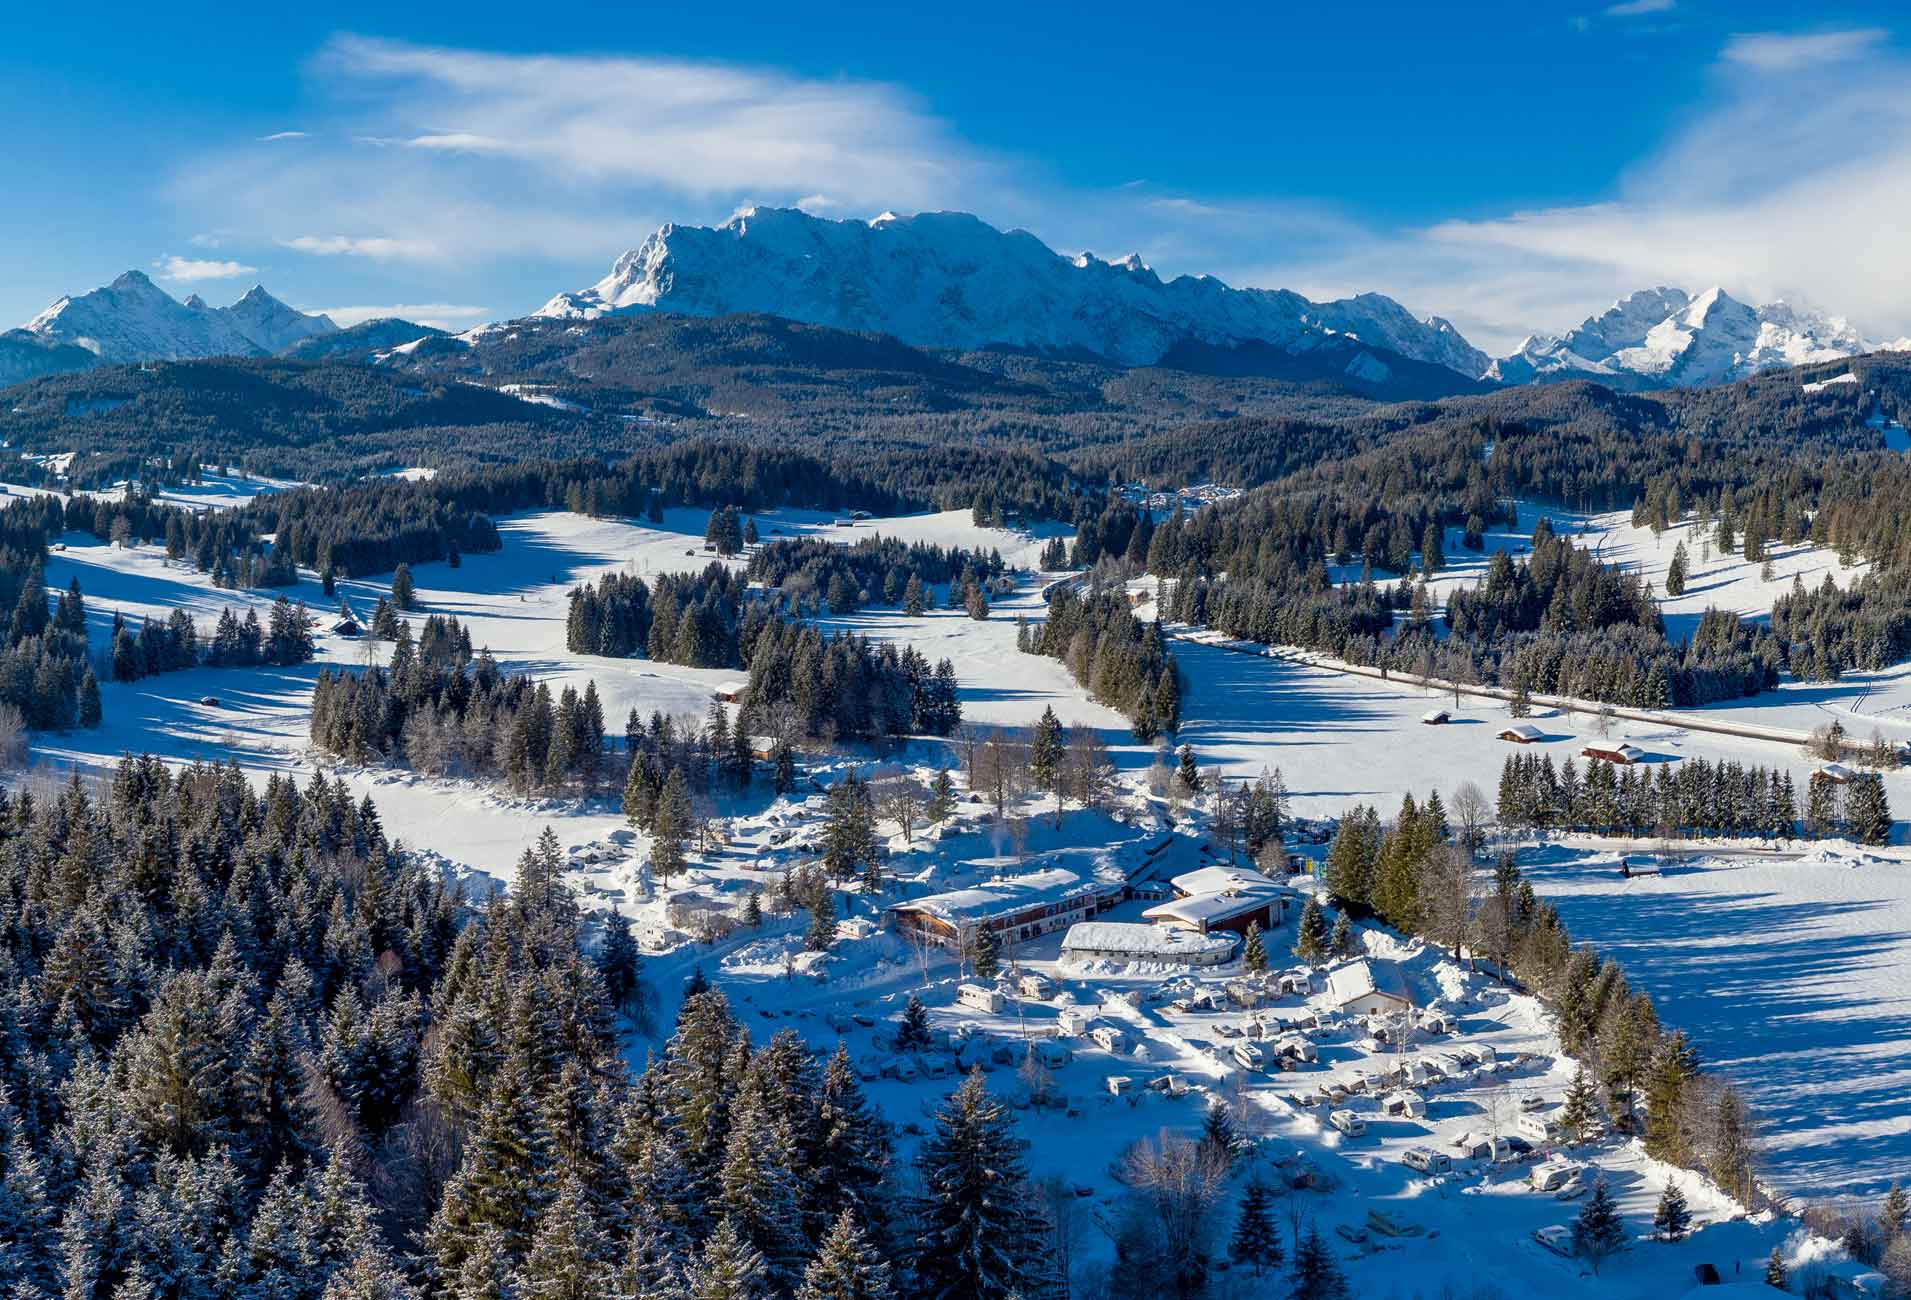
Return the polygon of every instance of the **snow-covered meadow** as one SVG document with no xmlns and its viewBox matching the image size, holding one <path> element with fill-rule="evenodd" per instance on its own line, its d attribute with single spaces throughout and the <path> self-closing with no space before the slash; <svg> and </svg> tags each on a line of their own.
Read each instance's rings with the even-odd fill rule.
<svg viewBox="0 0 1911 1300">
<path fill-rule="evenodd" d="M 1744 1082 L 1771 1134 L 1769 1176 L 1784 1191 L 1874 1193 L 1911 1160 L 1902 998 L 1911 981 L 1911 871 L 1896 853 L 1768 861 L 1723 849 L 1705 865 L 1652 882 L 1620 882 L 1595 850 L 1548 848 L 1525 855 L 1537 887 L 1561 906 L 1577 937 L 1612 952 L 1711 1061 Z M 847 918 L 835 953 L 803 954 L 799 920 L 706 944 L 688 942 L 682 907 L 728 912 L 810 850 L 822 796 L 755 794 L 724 808 L 731 840 L 665 889 L 648 876 L 645 837 L 627 827 L 613 800 L 521 801 L 475 784 L 372 768 L 341 772 L 356 794 L 372 794 L 391 833 L 463 876 L 509 882 L 516 859 L 549 824 L 570 856 L 573 881 L 593 907 L 615 906 L 636 922 L 660 990 L 702 964 L 755 1016 L 794 1023 L 820 1045 L 845 1032 L 857 1050 L 883 1021 L 918 987 L 946 1025 L 973 1016 L 952 1010 L 956 973 L 889 935 L 866 907 Z M 1496 738 L 1506 706 L 1469 697 L 1448 726 L 1422 726 L 1419 716 L 1451 695 L 1199 641 L 1180 641 L 1184 730 L 1206 770 L 1242 780 L 1279 767 L 1301 816 L 1333 818 L 1358 801 L 1390 813 L 1403 797 L 1474 781 L 1491 795 L 1509 746 Z M 1424 1125 L 1377 1122 L 1362 1142 L 1345 1141 L 1274 1078 L 1249 1090 L 1267 1134 L 1363 1194 L 1345 1213 L 1350 1230 L 1374 1203 L 1428 1230 L 1407 1246 L 1435 1280 L 1494 1283 L 1517 1295 L 1539 1275 L 1571 1294 L 1660 1295 L 1699 1258 L 1723 1265 L 1764 1255 L 1781 1228 L 1742 1221 L 1717 1223 L 1687 1247 L 1640 1246 L 1596 1284 L 1530 1242 L 1531 1231 L 1573 1213 L 1495 1172 L 1422 1179 L 1397 1164 L 1405 1145 L 1450 1139 L 1504 1103 L 1500 1081 L 1443 1090 Z M 569 590 L 609 572 L 688 572 L 718 561 L 702 548 L 705 512 L 673 509 L 659 527 L 545 511 L 501 519 L 503 551 L 416 569 L 417 614 L 453 614 L 507 667 L 566 685 L 596 680 L 613 733 L 629 710 L 701 715 L 727 671 L 574 655 L 564 645 Z M 1044 709 L 1101 732 L 1123 777 L 1124 820 L 1071 812 L 1059 832 L 1031 822 L 1028 863 L 1099 854 L 1133 868 L 1137 844 L 1160 833 L 1140 788 L 1154 751 L 1133 742 L 1122 717 L 1089 700 L 1058 663 L 1015 650 L 1015 616 L 1041 617 L 1040 536 L 974 526 L 965 512 L 846 524 L 823 514 L 783 511 L 753 517 L 763 536 L 885 537 L 994 548 L 1025 573 L 984 622 L 938 608 L 914 618 L 880 607 L 825 621 L 953 660 L 966 720 L 979 726 L 1029 726 Z M 101 768 L 129 751 L 236 762 L 258 775 L 315 771 L 306 733 L 312 682 L 321 668 L 362 666 L 369 643 L 321 632 L 317 661 L 293 669 L 197 670 L 104 687 L 104 728 L 37 738 L 33 756 L 47 766 Z M 1064 1072 L 1079 1118 L 1026 1124 L 1035 1168 L 1064 1170 L 1098 1196 L 1114 1195 L 1105 1165 L 1125 1137 L 1198 1124 L 1198 1100 L 1142 1095 L 1133 1107 L 1108 1092 L 1107 1076 L 1175 1071 L 1218 1091 L 1227 1086 L 1211 1030 L 1148 1008 L 1133 1016 L 1147 1066 L 1083 1051 Z M 80 579 L 101 645 L 113 614 L 162 617 L 181 607 L 207 625 L 227 606 L 264 608 L 277 593 L 222 592 L 154 547 L 119 550 L 75 534 L 49 560 L 49 587 Z M 1374 930 L 1364 941 L 1429 992 L 1472 1000 L 1465 1032 L 1541 1059 L 1508 1084 L 1559 1093 L 1567 1075 L 1536 1003 L 1503 995 L 1434 953 Z M 1023 865 L 969 804 L 946 834 L 891 839 L 892 866 L 908 891 L 959 886 Z M 1801 782 L 1814 765 L 1791 745 L 1623 721 L 1613 730 L 1664 763 L 1694 756 L 1782 766 Z M 1911 693 L 1911 667 L 1870 682 L 1798 687 L 1743 705 L 1735 715 L 1803 730 L 1832 709 L 1867 718 L 1891 689 Z M 1797 572 L 1816 582 L 1835 560 L 1806 549 L 1778 558 L 1770 585 L 1741 561 L 1699 567 L 1675 618 L 1722 602 L 1751 615 Z M 1597 1151 L 1635 1227 L 1646 1219 L 1667 1173 L 1616 1140 Z M 1575 522 L 1607 553 L 1660 581 L 1672 545 L 1611 516 Z M 846 767 L 926 777 L 951 755 L 941 742 L 919 742 L 892 756 L 848 755 L 819 765 L 821 780 Z M 1140 976 L 1061 971 L 1055 935 L 1018 954 L 1089 1001 Z M 870 1088 L 897 1117 L 913 1115 L 948 1088 L 947 1079 L 882 1080 Z M 1537 717 L 1556 762 L 1592 738 L 1594 720 L 1585 714 Z M 1371 1236 L 1353 1252 L 1355 1279 L 1397 1277 L 1398 1252 Z M 338 588 L 362 618 L 389 582 L 355 580 Z M 1455 565 L 1439 584 L 1471 581 L 1481 563 L 1454 542 Z M 1162 864 L 1198 863 L 1198 840 L 1180 835 Z M 330 606 L 309 574 L 291 594 L 324 615 Z M 1730 1220 L 1733 1207 L 1687 1185 L 1704 1216 Z M 1888 778 L 1899 814 L 1911 808 L 1905 776 Z M 1332 1224 L 1337 1201 L 1318 1197 L 1309 1212 Z M 1020 1009 L 1016 1028 L 1053 1010 Z M 1492 1197 L 1489 1216 L 1464 1197 Z"/>
</svg>

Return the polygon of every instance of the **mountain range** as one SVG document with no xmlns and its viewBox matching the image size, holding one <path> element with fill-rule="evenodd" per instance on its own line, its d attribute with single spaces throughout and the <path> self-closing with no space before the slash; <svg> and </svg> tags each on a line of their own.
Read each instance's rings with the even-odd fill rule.
<svg viewBox="0 0 1911 1300">
<path fill-rule="evenodd" d="M 615 261 L 609 274 L 587 289 L 555 296 L 534 314 L 554 318 L 590 318 L 623 312 L 658 310 L 706 316 L 746 313 L 773 315 L 847 331 L 886 333 L 918 347 L 963 350 L 1000 346 L 1053 354 L 1080 354 L 1131 366 L 1152 365 L 1181 343 L 1227 347 L 1267 343 L 1294 353 L 1310 351 L 1341 334 L 1414 360 L 1442 365 L 1471 379 L 1483 375 L 1491 361 L 1444 319 L 1415 317 L 1392 299 L 1374 293 L 1320 304 L 1287 290 L 1234 289 L 1211 277 L 1182 276 L 1164 282 L 1135 254 L 1110 262 L 1087 253 L 1065 258 L 1025 231 L 1001 231 L 968 214 L 943 212 L 851 222 L 819 218 L 795 209 L 751 208 L 717 227 L 667 225 Z"/>
<path fill-rule="evenodd" d="M 1880 345 L 1842 319 L 1777 302 L 1751 307 L 1716 287 L 1695 295 L 1666 285 L 1636 292 L 1563 334 L 1530 336 L 1512 356 L 1490 359 L 1441 316 L 1418 316 L 1381 293 L 1316 302 L 1290 290 L 1231 287 L 1210 276 L 1160 277 L 1134 253 L 1116 260 L 1058 254 L 1026 231 L 1002 231 L 966 213 L 884 214 L 870 221 L 822 219 L 796 209 L 750 208 L 715 227 L 666 225 L 616 260 L 606 276 L 585 289 L 557 294 L 525 321 L 581 321 L 649 313 L 702 317 L 766 315 L 850 333 L 886 335 L 915 347 L 952 352 L 1005 349 L 1133 367 L 1158 365 L 1320 383 L 1374 398 L 1437 395 L 1536 382 L 1586 378 L 1625 390 L 1715 385 L 1763 370 L 1911 346 L 1911 339 Z M 257 285 L 230 306 L 214 308 L 195 295 L 180 303 L 136 270 L 102 288 L 60 299 L 23 327 L 0 334 L 0 384 L 112 363 L 283 354 L 300 359 L 406 360 L 422 345 L 437 354 L 486 337 L 491 325 L 457 336 L 402 320 L 371 321 L 341 331 L 327 316 L 297 312 Z"/>
<path fill-rule="evenodd" d="M 1911 349 L 1911 339 L 1885 343 L 1866 339 L 1843 318 L 1798 309 L 1782 301 L 1750 307 L 1715 286 L 1694 297 L 1680 288 L 1662 286 L 1633 293 L 1562 336 L 1531 335 L 1512 356 L 1495 361 L 1485 377 L 1508 384 L 1569 379 L 1589 379 L 1631 389 L 1708 386 L 1733 381 L 1765 369 L 1835 360 L 1872 351 Z"/>
</svg>

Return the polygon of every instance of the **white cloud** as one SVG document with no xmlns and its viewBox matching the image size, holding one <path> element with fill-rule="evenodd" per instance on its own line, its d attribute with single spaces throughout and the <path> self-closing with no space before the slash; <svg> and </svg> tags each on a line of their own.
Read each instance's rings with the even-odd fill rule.
<svg viewBox="0 0 1911 1300">
<path fill-rule="evenodd" d="M 1604 16 L 1618 18 L 1633 17 L 1666 12 L 1676 8 L 1676 0 L 1623 0 L 1623 2 L 1612 4 L 1603 10 Z"/>
<path fill-rule="evenodd" d="M 264 143 L 298 140 L 308 138 L 308 132 L 297 130 L 288 130 L 271 133 L 259 138 Z"/>
<path fill-rule="evenodd" d="M 158 259 L 152 264 L 162 279 L 177 282 L 194 282 L 236 278 L 255 274 L 259 268 L 231 260 L 206 260 L 185 258 L 174 255 L 167 255 Z"/>
<path fill-rule="evenodd" d="M 1775 33 L 1751 33 L 1732 36 L 1721 56 L 1728 62 L 1768 72 L 1787 72 L 1819 65 L 1850 60 L 1870 52 L 1889 36 L 1884 28 L 1872 27 L 1801 34 Z"/>
<path fill-rule="evenodd" d="M 437 249 L 429 240 L 405 239 L 381 236 L 353 237 L 340 235 L 322 236 L 302 235 L 279 241 L 286 248 L 318 256 L 357 256 L 375 259 L 427 259 L 436 255 Z"/>
<path fill-rule="evenodd" d="M 400 303 L 387 305 L 370 305 L 306 308 L 300 309 L 326 315 L 342 328 L 377 319 L 396 318 L 449 330 L 463 329 L 490 318 L 491 310 L 482 306 L 442 303 Z"/>
<path fill-rule="evenodd" d="M 1911 251 L 1895 228 L 1911 201 L 1911 66 L 1890 52 L 1884 32 L 1870 30 L 1733 36 L 1713 66 L 1690 73 L 1702 103 L 1678 131 L 1589 202 L 1390 230 L 1361 220 L 1332 203 L 1285 196 L 1218 196 L 1141 181 L 1090 191 L 1060 187 L 1019 161 L 974 151 L 905 91 L 876 82 L 807 79 L 778 71 L 663 59 L 504 55 L 349 38 L 334 40 L 312 64 L 318 98 L 337 100 L 300 149 L 251 145 L 201 157 L 174 175 L 169 193 L 190 218 L 242 248 L 275 244 L 314 256 L 417 266 L 471 285 L 500 264 L 567 267 L 539 295 L 581 283 L 664 221 L 718 221 L 745 202 L 788 203 L 831 216 L 960 207 L 1003 227 L 1023 226 L 1060 251 L 1135 249 L 1163 274 L 1212 272 L 1231 284 L 1290 287 L 1318 298 L 1375 289 L 1452 320 L 1480 347 L 1502 354 L 1531 329 L 1561 330 L 1620 295 L 1650 283 L 1723 284 L 1737 296 L 1814 300 L 1881 334 L 1911 333 Z M 1620 0 L 1613 18 L 1664 11 L 1649 0 Z M 459 298 L 491 289 L 405 289 Z"/>
</svg>

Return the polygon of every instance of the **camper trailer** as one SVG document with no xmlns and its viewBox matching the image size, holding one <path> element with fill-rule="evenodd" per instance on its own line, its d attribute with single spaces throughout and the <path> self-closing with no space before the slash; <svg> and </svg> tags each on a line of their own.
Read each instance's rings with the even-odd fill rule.
<svg viewBox="0 0 1911 1300">
<path fill-rule="evenodd" d="M 1533 1190 L 1544 1192 L 1555 1192 L 1582 1174 L 1582 1167 L 1574 1162 L 1559 1160 L 1547 1160 L 1533 1167 L 1529 1172 L 1528 1181 Z"/>
<path fill-rule="evenodd" d="M 1129 1038 L 1125 1031 L 1114 1025 L 1100 1025 L 1091 1030 L 1088 1036 L 1097 1045 L 1111 1054 L 1125 1054 L 1129 1048 Z"/>
<path fill-rule="evenodd" d="M 1404 1089 L 1387 1095 L 1382 1102 L 1385 1113 L 1390 1116 L 1418 1119 L 1424 1118 L 1426 1111 L 1425 1099 L 1419 1093 L 1408 1089 Z"/>
<path fill-rule="evenodd" d="M 1366 1127 L 1364 1120 L 1356 1112 L 1346 1109 L 1332 1111 L 1329 1117 L 1330 1124 L 1344 1135 L 1357 1138 L 1365 1133 Z"/>
<path fill-rule="evenodd" d="M 1245 1070 L 1261 1072 L 1266 1070 L 1268 1062 L 1268 1053 L 1259 1043 L 1243 1041 L 1233 1045 L 1230 1054 L 1235 1063 Z"/>
<path fill-rule="evenodd" d="M 1022 974 L 1018 982 L 1018 993 L 1026 999 L 1045 1000 L 1053 996 L 1055 991 L 1054 983 L 1045 976 L 1035 973 Z"/>
<path fill-rule="evenodd" d="M 1525 1112 L 1518 1117 L 1515 1127 L 1520 1134 L 1535 1142 L 1549 1143 L 1558 1141 L 1561 1135 L 1561 1126 L 1554 1111 L 1542 1112 Z"/>
<path fill-rule="evenodd" d="M 1278 1039 L 1274 1042 L 1274 1051 L 1280 1055 L 1304 1062 L 1318 1062 L 1318 1049 L 1312 1041 L 1298 1035 L 1289 1034 Z"/>
<path fill-rule="evenodd" d="M 1005 1001 L 1001 993 L 993 987 L 966 983 L 958 987 L 956 999 L 958 1004 L 968 1009 L 991 1013 L 999 1013 L 1005 1005 Z"/>
<path fill-rule="evenodd" d="M 1407 1149 L 1402 1153 L 1401 1162 L 1409 1167 L 1428 1174 L 1441 1174 L 1450 1172 L 1452 1168 L 1452 1161 L 1446 1154 L 1424 1146 L 1414 1146 Z"/>
<path fill-rule="evenodd" d="M 1094 1019 L 1092 1012 L 1086 1009 L 1069 1007 L 1062 1010 L 1057 1017 L 1057 1024 L 1061 1034 L 1071 1036 L 1080 1035 L 1086 1031 Z"/>
</svg>

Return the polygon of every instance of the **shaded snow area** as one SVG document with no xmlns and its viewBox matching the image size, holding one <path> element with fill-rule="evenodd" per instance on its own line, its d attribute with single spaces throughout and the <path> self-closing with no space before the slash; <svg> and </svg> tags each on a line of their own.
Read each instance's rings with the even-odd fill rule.
<svg viewBox="0 0 1911 1300">
<path fill-rule="evenodd" d="M 1558 905 L 1570 929 L 1618 959 L 1634 983 L 1650 992 L 1664 1021 L 1687 1030 L 1707 1063 L 1741 1082 L 1753 1097 L 1765 1131 L 1769 1176 L 1777 1186 L 1818 1195 L 1880 1196 L 1911 1167 L 1911 884 L 1911 863 L 1893 855 L 1843 846 L 1760 860 L 1725 855 L 1696 857 L 1654 877 L 1621 878 L 1615 854 L 1554 846 L 1522 854 L 1522 863 L 1539 893 Z"/>
<path fill-rule="evenodd" d="M 1049 660 L 1016 651 L 1015 615 L 1042 616 L 1041 533 L 977 528 L 966 511 L 854 522 L 790 510 L 751 516 L 762 537 L 890 538 L 1000 550 L 1016 581 L 983 622 L 939 607 L 914 619 L 882 607 L 822 621 L 954 663 L 966 722 L 1028 727 L 1046 710 L 1102 735 L 1118 773 L 1113 795 L 1094 811 L 1029 797 L 1002 819 L 958 779 L 955 814 L 939 828 L 878 821 L 888 887 L 878 898 L 848 887 L 834 946 L 807 952 L 808 915 L 778 906 L 778 883 L 819 854 L 829 788 L 847 775 L 925 786 L 962 748 L 941 739 L 803 757 L 796 790 L 721 795 L 715 810 L 720 841 L 666 882 L 651 871 L 649 838 L 624 822 L 615 796 L 525 801 L 472 781 L 427 779 L 392 769 L 326 769 L 375 800 L 388 833 L 481 892 L 510 883 L 519 854 L 551 826 L 585 907 L 632 920 L 666 1027 L 695 968 L 725 990 L 760 1042 L 786 1024 L 823 1049 L 845 1040 L 908 1158 L 959 1070 L 981 1068 L 1017 1111 L 1032 1173 L 1063 1178 L 1089 1218 L 1117 1213 L 1114 1161 L 1135 1138 L 1197 1133 L 1209 1100 L 1237 1105 L 1253 1151 L 1216 1212 L 1223 1249 L 1241 1187 L 1255 1174 L 1281 1188 L 1281 1224 L 1317 1222 L 1363 1295 L 1662 1296 L 1683 1294 L 1701 1262 L 1752 1280 L 1775 1244 L 1799 1262 L 1826 1252 L 1787 1219 L 1750 1218 L 1698 1176 L 1658 1166 L 1631 1140 L 1602 1135 L 1562 1153 L 1608 1178 L 1635 1242 L 1597 1277 L 1536 1241 L 1536 1231 L 1572 1221 L 1579 1204 L 1528 1188 L 1537 1150 L 1513 1159 L 1486 1139 L 1520 1136 L 1522 1112 L 1558 1108 L 1573 1072 L 1544 1007 L 1442 951 L 1374 927 L 1354 931 L 1373 984 L 1451 1022 L 1410 1029 L 1342 1013 L 1329 989 L 1367 985 L 1290 957 L 1308 873 L 1277 884 L 1285 918 L 1264 937 L 1272 977 L 1249 978 L 1231 935 L 1146 943 L 1148 917 L 1180 877 L 1229 864 L 1201 808 L 1177 814 L 1147 789 L 1155 753 Z M 1903 850 L 1813 849 L 1761 856 L 1745 845 L 1714 845 L 1656 878 L 1621 879 L 1614 844 L 1581 840 L 1524 848 L 1521 863 L 1581 940 L 1613 954 L 1711 1064 L 1743 1083 L 1767 1132 L 1769 1181 L 1782 1192 L 1872 1195 L 1911 1166 L 1911 870 Z M 1245 779 L 1280 768 L 1304 827 L 1288 846 L 1318 862 L 1331 821 L 1359 802 L 1391 815 L 1403 797 L 1475 782 L 1491 796 L 1508 753 L 1572 756 L 1597 735 L 1591 716 L 1539 709 L 1530 747 L 1499 741 L 1508 708 L 1173 629 L 1184 682 L 1182 734 L 1207 774 Z M 726 671 L 576 655 L 564 648 L 569 590 L 609 573 L 695 572 L 720 561 L 703 549 L 706 513 L 684 508 L 653 526 L 540 511 L 500 519 L 503 551 L 415 568 L 417 611 L 458 617 L 503 666 L 564 686 L 596 680 L 613 736 L 630 710 L 702 718 Z M 257 779 L 320 769 L 307 737 L 312 682 L 323 667 L 356 668 L 390 648 L 320 631 L 318 662 L 292 669 L 205 669 L 104 686 L 104 728 L 35 738 L 37 763 L 101 769 L 129 752 L 237 762 Z M 224 607 L 266 609 L 277 592 L 222 592 L 151 547 L 121 550 L 72 534 L 49 559 L 52 590 L 79 578 L 99 647 L 117 610 L 133 620 L 184 610 L 208 627 Z M 1007 944 L 992 981 L 898 927 L 890 907 L 936 896 L 978 899 L 1013 881 L 1078 900 L 1071 878 L 1101 901 L 1065 963 L 1066 923 Z M 1830 556 L 1802 548 L 1777 557 L 1772 584 L 1738 560 L 1694 564 L 1693 592 L 1667 609 L 1670 622 L 1713 603 L 1755 614 L 1792 578 L 1850 580 Z M 1814 765 L 1791 744 L 1701 732 L 1678 720 L 1614 725 L 1656 767 L 1699 757 L 1784 767 L 1801 787 Z M 1804 728 L 1833 713 L 1895 721 L 1910 669 L 1710 711 Z M 1561 521 L 1609 557 L 1661 582 L 1678 530 L 1660 539 L 1603 516 Z M 1679 1246 L 1644 1239 L 1669 1177 L 1686 1191 L 1699 1230 Z M 893 1028 L 911 992 L 928 1005 L 934 1044 L 898 1052 Z M 387 578 L 338 584 L 361 621 L 390 586 Z M 1439 591 L 1479 574 L 1454 535 Z M 329 626 L 332 606 L 310 574 L 293 590 Z M 1489 545 L 1517 549 L 1537 514 L 1529 512 Z M 1910 776 L 1886 780 L 1896 810 L 1911 809 Z M 1090 1227 L 1081 1249 L 1105 1258 L 1107 1237 Z M 1429 1171 L 1405 1163 L 1410 1147 L 1437 1153 Z M 1452 712 L 1444 726 L 1419 721 L 1435 706 Z"/>
</svg>

